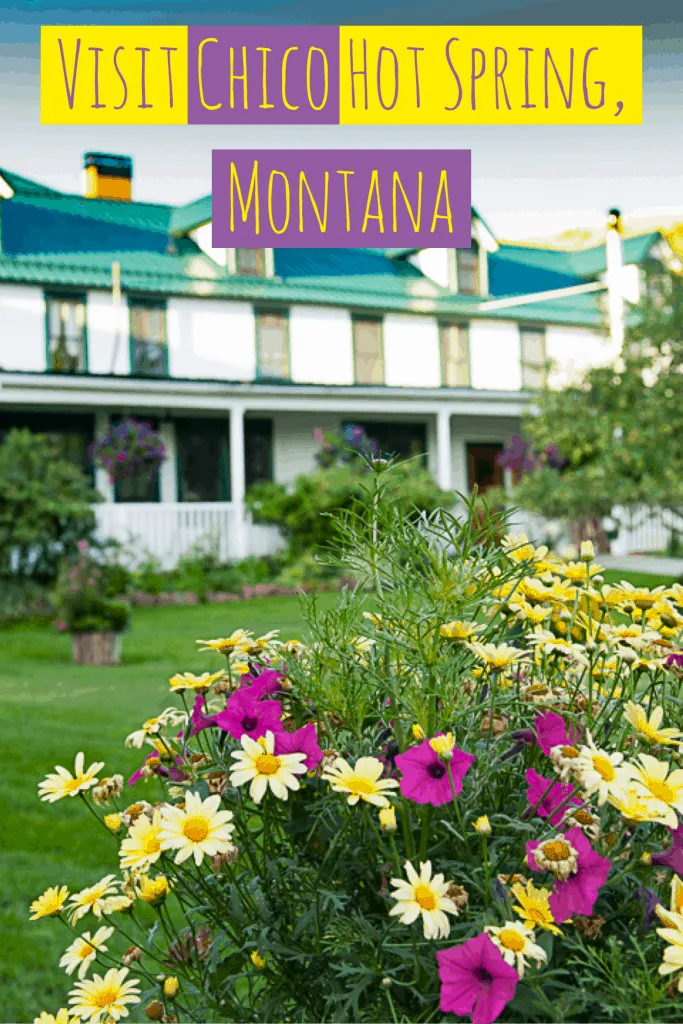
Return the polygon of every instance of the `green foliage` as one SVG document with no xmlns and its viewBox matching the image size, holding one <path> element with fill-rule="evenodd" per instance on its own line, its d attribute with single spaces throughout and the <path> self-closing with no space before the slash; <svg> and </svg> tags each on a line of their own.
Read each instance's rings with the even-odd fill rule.
<svg viewBox="0 0 683 1024">
<path fill-rule="evenodd" d="M 295 560 L 306 554 L 325 550 L 331 537 L 329 517 L 367 506 L 371 502 L 373 476 L 361 456 L 355 456 L 349 463 L 331 466 L 297 478 L 291 491 L 281 484 L 269 482 L 255 485 L 248 491 L 247 500 L 256 521 L 277 525 L 288 541 L 290 559 Z M 403 513 L 418 516 L 423 513 L 430 513 L 440 506 L 453 504 L 455 496 L 440 489 L 429 472 L 414 459 L 394 464 L 387 487 L 387 500 Z"/>
<path fill-rule="evenodd" d="M 127 628 L 130 620 L 130 606 L 124 601 L 116 599 L 109 594 L 113 580 L 107 574 L 108 567 L 104 568 L 95 559 L 86 542 L 81 541 L 76 556 L 64 562 L 56 588 L 57 614 L 66 629 L 71 633 L 92 632 L 120 632 Z"/>
<path fill-rule="evenodd" d="M 616 505 L 648 505 L 683 509 L 683 403 L 681 397 L 683 366 L 683 280 L 679 274 L 651 272 L 645 296 L 638 309 L 638 324 L 628 329 L 623 353 L 614 365 L 589 369 L 580 381 L 560 391 L 546 389 L 537 396 L 538 415 L 527 417 L 524 433 L 538 452 L 554 444 L 569 463 L 560 473 L 547 467 L 525 474 L 515 491 L 515 501 L 526 508 L 552 518 L 574 519 L 605 515 Z"/>
<path fill-rule="evenodd" d="M 58 574 L 61 560 L 74 554 L 79 541 L 91 539 L 96 524 L 92 504 L 99 499 L 83 472 L 66 460 L 45 436 L 31 433 L 28 429 L 11 430 L 0 447 L 0 581 L 5 591 L 14 590 L 19 601 L 22 594 L 34 593 L 53 584 Z"/>
<path fill-rule="evenodd" d="M 283 560 L 275 556 L 262 558 L 249 557 L 236 563 L 223 563 L 214 551 L 197 544 L 193 549 L 180 558 L 174 569 L 164 570 L 159 560 L 150 554 L 131 575 L 131 585 L 133 589 L 157 596 L 162 593 L 195 593 L 201 602 L 206 601 L 209 593 L 219 591 L 238 594 L 244 586 L 272 582 L 279 574 Z"/>
</svg>

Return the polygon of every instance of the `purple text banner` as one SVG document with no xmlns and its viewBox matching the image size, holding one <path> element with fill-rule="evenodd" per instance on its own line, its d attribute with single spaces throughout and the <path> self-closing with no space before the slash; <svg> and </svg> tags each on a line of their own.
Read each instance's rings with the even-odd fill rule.
<svg viewBox="0 0 683 1024">
<path fill-rule="evenodd" d="M 310 27 L 283 27 L 215 26 L 210 28 L 189 26 L 188 49 L 189 67 L 197 70 L 188 76 L 188 119 L 190 124 L 337 124 L 339 120 L 339 30 L 333 26 Z"/>
<path fill-rule="evenodd" d="M 213 247 L 391 247 L 471 247 L 471 153 L 467 150 L 214 150 L 212 155 L 213 199 Z"/>
</svg>

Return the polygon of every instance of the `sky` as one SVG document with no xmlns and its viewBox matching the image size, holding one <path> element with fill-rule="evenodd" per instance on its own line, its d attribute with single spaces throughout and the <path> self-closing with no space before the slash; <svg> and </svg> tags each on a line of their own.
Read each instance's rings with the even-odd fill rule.
<svg viewBox="0 0 683 1024">
<path fill-rule="evenodd" d="M 131 0 L 94 7 L 91 0 L 59 5 L 52 0 L 5 0 L 0 8 L 0 165 L 68 192 L 82 189 L 82 155 L 89 149 L 132 155 L 135 169 L 134 198 L 179 204 L 209 193 L 211 148 L 471 148 L 473 169 L 473 202 L 500 238 L 535 238 L 578 227 L 596 227 L 604 222 L 607 209 L 617 206 L 628 216 L 683 214 L 683 6 L 679 0 L 549 0 L 531 4 L 510 0 L 477 0 L 475 17 L 472 5 L 452 0 L 245 0 L 178 0 L 160 5 L 150 0 Z M 644 106 L 643 125 L 610 127 L 304 126 L 296 129 L 258 126 L 88 127 L 41 126 L 39 122 L 39 24 L 315 24 L 323 22 L 331 24 L 642 24 L 644 28 Z"/>
</svg>

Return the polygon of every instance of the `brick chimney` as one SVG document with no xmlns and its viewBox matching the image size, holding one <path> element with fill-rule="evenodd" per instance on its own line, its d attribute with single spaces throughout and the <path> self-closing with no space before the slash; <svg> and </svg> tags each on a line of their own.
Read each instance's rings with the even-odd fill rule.
<svg viewBox="0 0 683 1024">
<path fill-rule="evenodd" d="M 127 156 L 93 152 L 89 152 L 84 155 L 85 177 L 85 197 L 109 199 L 124 201 L 132 201 L 132 159 Z"/>
</svg>

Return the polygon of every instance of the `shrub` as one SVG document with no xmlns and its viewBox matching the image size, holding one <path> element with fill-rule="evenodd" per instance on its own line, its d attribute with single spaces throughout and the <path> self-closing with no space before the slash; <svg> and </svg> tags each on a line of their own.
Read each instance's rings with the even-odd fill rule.
<svg viewBox="0 0 683 1024">
<path fill-rule="evenodd" d="M 83 473 L 63 457 L 58 450 L 44 435 L 34 434 L 25 428 L 10 431 L 0 447 L 0 579 L 5 595 L 12 590 L 19 605 L 25 594 L 43 592 L 56 581 L 61 560 L 75 554 L 79 540 L 91 540 L 96 523 L 92 505 L 99 498 Z"/>
<path fill-rule="evenodd" d="M 283 485 L 271 482 L 258 484 L 248 490 L 247 500 L 256 521 L 277 525 L 288 542 L 289 558 L 294 560 L 307 553 L 319 551 L 327 546 L 330 535 L 329 517 L 365 506 L 372 500 L 372 474 L 363 459 L 356 455 L 347 464 L 337 464 L 298 477 L 290 493 Z M 386 497 L 398 510 L 415 517 L 432 512 L 440 506 L 453 504 L 455 496 L 440 489 L 429 472 L 415 461 L 395 463 L 387 485 Z"/>
<path fill-rule="evenodd" d="M 62 628 L 72 633 L 99 632 L 120 632 L 128 627 L 130 616 L 130 605 L 107 594 L 111 581 L 107 579 L 107 571 L 95 559 L 86 541 L 81 541 L 76 557 L 65 562 L 57 584 L 57 616 Z"/>
<path fill-rule="evenodd" d="M 473 1016 L 474 1022 L 681 1020 L 683 1001 L 667 971 L 680 968 L 683 849 L 683 783 L 678 752 L 681 690 L 683 590 L 604 586 L 588 545 L 580 562 L 565 562 L 517 537 L 491 544 L 473 510 L 463 523 L 440 510 L 420 522 L 390 503 L 379 470 L 369 504 L 343 514 L 336 524 L 344 561 L 360 582 L 323 613 L 312 598 L 304 604 L 310 632 L 305 645 L 242 631 L 200 644 L 226 656 L 225 672 L 175 675 L 169 685 L 181 701 L 132 731 L 126 743 L 150 750 L 134 777 L 136 803 L 126 807 L 120 775 L 98 780 L 102 764 L 75 766 L 76 779 L 52 774 L 39 787 L 45 801 L 79 794 L 119 839 L 120 872 L 67 899 L 66 887 L 43 894 L 32 906 L 35 915 L 69 917 L 80 937 L 90 911 L 124 933 L 121 948 L 107 930 L 95 960 L 110 976 L 75 985 L 70 1001 L 84 1018 L 108 1009 L 117 993 L 132 1004 L 142 1000 L 147 1017 L 199 1021 L 429 1021 Z"/>
</svg>

